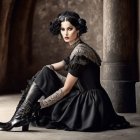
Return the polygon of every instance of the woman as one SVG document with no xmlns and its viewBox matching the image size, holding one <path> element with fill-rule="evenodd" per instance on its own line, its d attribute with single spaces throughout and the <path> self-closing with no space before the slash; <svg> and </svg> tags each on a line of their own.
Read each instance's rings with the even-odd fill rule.
<svg viewBox="0 0 140 140">
<path fill-rule="evenodd" d="M 33 77 L 29 87 L 25 90 L 21 99 L 13 116 L 9 122 L 0 124 L 0 131 L 8 131 L 15 127 L 23 126 L 23 131 L 27 131 L 30 122 L 35 122 L 38 126 L 42 126 L 48 128 L 53 128 L 69 130 L 80 131 L 100 131 L 108 129 L 118 129 L 125 128 L 129 127 L 129 123 L 121 116 L 117 115 L 113 108 L 109 98 L 107 94 L 100 84 L 100 67 L 101 61 L 99 57 L 95 51 L 80 39 L 80 36 L 88 31 L 87 30 L 86 22 L 83 18 L 82 20 L 76 12 L 66 11 L 59 14 L 55 20 L 50 24 L 50 30 L 53 35 L 61 35 L 65 42 L 69 44 L 68 46 L 71 50 L 71 54 L 65 59 L 60 62 L 45 66 Z M 62 69 L 66 69 L 68 73 L 66 77 L 60 75 L 57 71 Z"/>
</svg>

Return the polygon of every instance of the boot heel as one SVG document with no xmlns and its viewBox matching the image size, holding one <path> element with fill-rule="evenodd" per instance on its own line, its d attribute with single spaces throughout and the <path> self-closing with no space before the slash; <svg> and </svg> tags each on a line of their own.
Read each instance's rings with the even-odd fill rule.
<svg viewBox="0 0 140 140">
<path fill-rule="evenodd" d="M 25 124 L 27 125 L 22 126 L 22 131 L 28 131 L 29 129 L 29 124 Z"/>
</svg>

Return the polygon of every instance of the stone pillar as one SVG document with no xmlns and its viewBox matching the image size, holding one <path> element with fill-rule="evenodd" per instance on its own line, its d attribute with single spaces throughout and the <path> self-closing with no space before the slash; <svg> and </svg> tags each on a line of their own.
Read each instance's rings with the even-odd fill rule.
<svg viewBox="0 0 140 140">
<path fill-rule="evenodd" d="M 117 112 L 135 112 L 135 84 L 133 80 L 132 82 L 132 76 L 133 78 L 131 67 L 132 69 L 132 58 L 133 53 L 132 36 L 132 26 L 131 11 L 132 13 L 131 6 L 131 0 L 104 0 L 103 7 L 103 60 L 101 77 L 103 86 L 106 90 L 111 99 L 112 102 L 114 107 Z"/>
<path fill-rule="evenodd" d="M 140 0 L 138 0 L 138 38 L 139 36 L 138 41 L 138 42 L 137 56 L 139 57 L 137 57 L 138 61 L 138 69 L 139 73 L 138 71 L 139 75 L 139 79 L 135 86 L 136 88 L 136 112 L 140 114 Z"/>
</svg>

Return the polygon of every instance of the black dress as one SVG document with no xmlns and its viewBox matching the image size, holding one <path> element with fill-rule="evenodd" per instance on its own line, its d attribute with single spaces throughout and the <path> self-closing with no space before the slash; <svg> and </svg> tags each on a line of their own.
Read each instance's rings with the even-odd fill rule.
<svg viewBox="0 0 140 140">
<path fill-rule="evenodd" d="M 34 120 L 38 126 L 42 126 L 47 128 L 51 128 L 78 131 L 100 131 L 108 129 L 119 129 L 128 127 L 129 123 L 125 120 L 123 116 L 119 116 L 114 110 L 111 102 L 106 92 L 103 88 L 100 83 L 100 59 L 96 52 L 90 47 L 86 44 L 80 41 L 75 47 L 71 53 L 70 56 L 64 59 L 66 66 L 67 71 L 74 76 L 78 77 L 78 82 L 68 94 L 62 99 L 50 107 L 38 110 L 38 117 Z M 43 67 L 43 69 L 39 72 L 34 80 L 38 86 L 41 90 L 45 97 L 45 98 L 52 94 L 57 90 L 63 86 L 63 82 L 58 76 L 55 71 L 52 70 L 47 67 Z"/>
</svg>

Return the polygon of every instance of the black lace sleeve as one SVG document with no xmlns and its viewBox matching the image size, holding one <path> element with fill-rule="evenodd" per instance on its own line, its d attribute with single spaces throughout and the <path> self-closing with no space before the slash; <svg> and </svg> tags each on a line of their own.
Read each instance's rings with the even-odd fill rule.
<svg viewBox="0 0 140 140">
<path fill-rule="evenodd" d="M 69 73 L 76 77 L 80 77 L 79 76 L 84 69 L 85 69 L 86 65 L 88 65 L 90 61 L 89 59 L 88 59 L 84 56 L 74 56 L 74 58 L 70 61 L 69 65 L 68 70 Z"/>
</svg>

